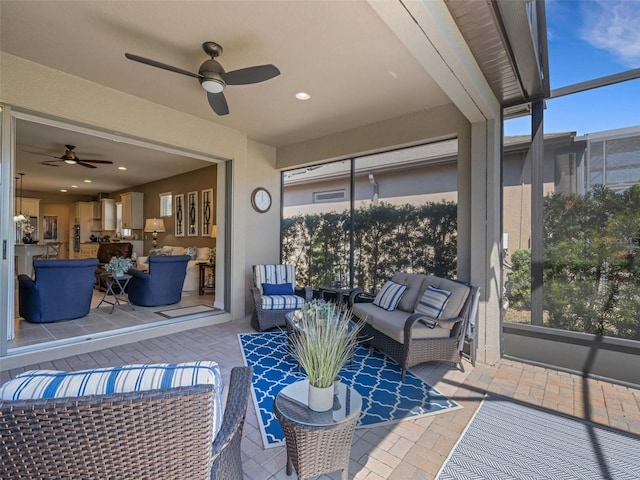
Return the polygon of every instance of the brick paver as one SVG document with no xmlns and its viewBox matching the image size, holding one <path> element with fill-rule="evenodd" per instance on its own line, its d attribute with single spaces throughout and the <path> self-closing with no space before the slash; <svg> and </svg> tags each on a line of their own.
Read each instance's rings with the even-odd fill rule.
<svg viewBox="0 0 640 480">
<path fill-rule="evenodd" d="M 349 478 L 361 480 L 427 480 L 435 477 L 487 392 L 509 396 L 515 399 L 588 420 L 619 430 L 640 434 L 640 390 L 504 359 L 494 366 L 465 364 L 465 374 L 434 361 L 411 369 L 442 392 L 462 405 L 463 409 L 395 424 L 356 430 L 352 447 Z M 0 373 L 1 383 L 23 371 L 39 368 L 69 370 L 136 363 L 177 362 L 205 359 L 215 360 L 219 363 L 226 383 L 231 368 L 243 362 L 236 334 L 251 331 L 248 318 L 241 321 L 202 328 L 39 364 Z M 295 476 L 287 477 L 285 471 L 286 453 L 284 447 L 264 449 L 253 404 L 250 400 L 244 432 L 242 449 L 245 480 L 293 480 Z M 341 478 L 337 473 L 319 476 L 320 480 Z"/>
</svg>

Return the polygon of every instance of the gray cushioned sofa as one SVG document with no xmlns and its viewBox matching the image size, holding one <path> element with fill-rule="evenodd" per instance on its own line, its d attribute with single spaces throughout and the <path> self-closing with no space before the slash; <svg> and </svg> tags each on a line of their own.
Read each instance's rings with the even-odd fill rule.
<svg viewBox="0 0 640 480">
<path fill-rule="evenodd" d="M 389 311 L 373 304 L 374 296 L 358 290 L 352 293 L 350 299 L 351 308 L 355 316 L 366 321 L 362 334 L 368 338 L 368 344 L 397 361 L 402 368 L 402 381 L 407 369 L 420 363 L 435 360 L 452 362 L 459 365 L 462 370 L 461 354 L 466 336 L 472 337 L 479 296 L 479 288 L 460 281 L 427 275 L 396 272 L 391 281 L 407 286 L 396 309 Z M 414 311 L 424 292 L 429 286 L 450 292 L 450 295 L 439 318 L 435 319 Z M 436 321 L 436 327 L 430 328 L 426 323 Z"/>
</svg>

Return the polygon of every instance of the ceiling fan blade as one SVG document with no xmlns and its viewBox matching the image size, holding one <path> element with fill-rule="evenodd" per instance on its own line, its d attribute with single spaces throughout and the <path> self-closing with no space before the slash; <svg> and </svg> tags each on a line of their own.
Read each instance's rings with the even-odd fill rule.
<svg viewBox="0 0 640 480">
<path fill-rule="evenodd" d="M 88 163 L 84 163 L 84 161 L 79 160 L 75 163 L 78 165 L 80 165 L 87 168 L 93 168 L 93 169 L 97 168 L 97 167 Z"/>
<path fill-rule="evenodd" d="M 43 165 L 54 167 L 58 167 L 59 165 L 52 162 L 54 161 L 44 161 L 40 163 Z"/>
<path fill-rule="evenodd" d="M 267 65 L 263 65 L 245 68 L 224 73 L 220 75 L 227 85 L 244 85 L 262 82 L 278 76 L 280 73 L 279 69 L 273 65 L 269 64 Z"/>
<path fill-rule="evenodd" d="M 62 158 L 60 157 L 47 154 L 44 154 L 36 152 L 22 150 L 23 152 L 37 155 L 46 156 L 51 158 L 60 159 Z"/>
<path fill-rule="evenodd" d="M 82 159 L 75 159 L 79 162 L 97 163 L 100 164 L 113 164 L 113 162 L 108 160 L 100 160 Z"/>
<path fill-rule="evenodd" d="M 149 59 L 132 54 L 128 53 L 125 53 L 125 57 L 131 60 L 135 61 L 152 66 L 170 71 L 184 75 L 196 78 L 201 78 L 201 74 L 190 72 L 186 70 Z"/>
<path fill-rule="evenodd" d="M 208 92 L 207 97 L 210 105 L 216 114 L 221 115 L 225 115 L 229 114 L 228 104 L 222 92 L 217 94 Z"/>
</svg>

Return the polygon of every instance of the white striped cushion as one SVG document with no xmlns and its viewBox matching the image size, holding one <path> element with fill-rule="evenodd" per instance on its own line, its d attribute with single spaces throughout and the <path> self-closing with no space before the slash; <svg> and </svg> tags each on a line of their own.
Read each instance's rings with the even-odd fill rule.
<svg viewBox="0 0 640 480">
<path fill-rule="evenodd" d="M 444 290 L 438 289 L 432 286 L 428 286 L 415 308 L 414 312 L 424 314 L 434 319 L 438 319 L 443 311 L 450 296 L 451 292 Z"/>
<path fill-rule="evenodd" d="M 293 265 L 281 264 L 274 264 L 270 265 L 255 265 L 253 270 L 254 272 L 254 285 L 259 288 L 262 294 L 262 283 L 273 284 L 281 284 L 288 283 L 292 285 L 292 288 L 295 288 L 295 268 Z"/>
<path fill-rule="evenodd" d="M 296 295 L 262 295 L 262 310 L 300 309 L 305 305 L 305 299 Z"/>
<path fill-rule="evenodd" d="M 215 396 L 214 409 L 214 436 L 218 431 L 222 422 L 222 380 L 218 364 L 210 361 L 200 361 L 187 363 L 167 364 L 129 365 L 117 367 L 102 368 L 70 372 L 46 370 L 34 370 L 20 374 L 0 387 L 0 400 L 36 399 L 73 397 L 142 391 L 193 385 L 214 385 Z"/>
<path fill-rule="evenodd" d="M 403 295 L 407 288 L 407 286 L 396 283 L 392 281 L 387 281 L 374 300 L 373 304 L 391 312 L 396 309 Z"/>
</svg>

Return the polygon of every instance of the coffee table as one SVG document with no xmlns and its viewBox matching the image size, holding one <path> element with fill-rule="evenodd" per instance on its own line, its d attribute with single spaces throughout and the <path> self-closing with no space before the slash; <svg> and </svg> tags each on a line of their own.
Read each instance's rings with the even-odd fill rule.
<svg viewBox="0 0 640 480">
<path fill-rule="evenodd" d="M 333 408 L 326 412 L 315 412 L 308 407 L 308 394 L 309 384 L 306 379 L 289 385 L 280 391 L 274 400 L 274 414 L 281 424 L 285 434 L 287 454 L 287 475 L 292 475 L 292 467 L 296 470 L 299 480 L 338 470 L 342 470 L 342 479 L 347 480 L 351 445 L 356 422 L 360 416 L 362 405 L 362 397 L 352 388 L 342 383 L 337 384 Z"/>
<path fill-rule="evenodd" d="M 345 287 L 341 286 L 335 286 L 319 285 L 318 289 L 320 293 L 322 300 L 327 300 L 327 294 L 335 299 L 337 305 L 341 306 L 345 301 L 345 294 L 350 295 L 356 288 Z"/>
<path fill-rule="evenodd" d="M 135 310 L 134 306 L 130 302 L 126 295 L 125 290 L 132 276 L 128 274 L 124 274 L 121 276 L 117 277 L 110 273 L 107 272 L 100 274 L 100 278 L 104 281 L 106 288 L 102 299 L 96 308 L 98 308 L 104 303 L 112 305 L 111 312 L 112 314 L 116 305 L 122 305 L 121 300 L 123 296 L 125 301 L 130 306 L 132 310 Z M 107 296 L 114 296 L 113 301 L 107 300 Z"/>
</svg>

